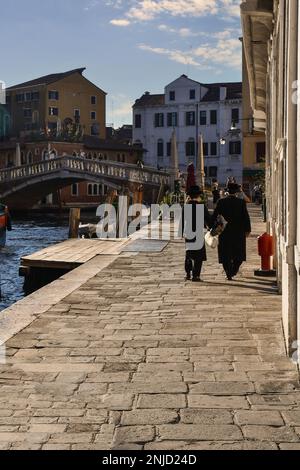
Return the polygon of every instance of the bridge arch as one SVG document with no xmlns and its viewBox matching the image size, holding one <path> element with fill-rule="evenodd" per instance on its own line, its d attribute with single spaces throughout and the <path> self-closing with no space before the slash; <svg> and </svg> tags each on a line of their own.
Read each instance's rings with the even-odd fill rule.
<svg viewBox="0 0 300 470">
<path fill-rule="evenodd" d="M 168 174 L 149 168 L 139 168 L 135 165 L 107 161 L 91 160 L 81 157 L 64 156 L 60 157 L 24 165 L 20 167 L 0 170 L 0 199 L 4 200 L 8 205 L 14 206 L 19 205 L 31 207 L 45 196 L 54 192 L 59 189 L 77 182 L 84 181 L 89 181 L 105 185 L 120 191 L 126 188 L 127 192 L 132 192 L 134 187 L 140 186 L 147 187 L 157 192 L 162 184 L 168 184 Z"/>
</svg>

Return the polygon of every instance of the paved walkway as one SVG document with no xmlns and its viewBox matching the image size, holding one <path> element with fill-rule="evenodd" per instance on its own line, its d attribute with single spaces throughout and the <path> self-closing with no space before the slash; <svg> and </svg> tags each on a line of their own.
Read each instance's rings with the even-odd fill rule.
<svg viewBox="0 0 300 470">
<path fill-rule="evenodd" d="M 300 449 L 300 395 L 297 369 L 285 355 L 280 312 L 281 299 L 271 281 L 254 279 L 252 270 L 260 265 L 256 254 L 256 237 L 264 228 L 256 212 L 253 235 L 249 243 L 249 261 L 236 281 L 226 282 L 213 250 L 208 252 L 210 261 L 205 266 L 204 284 L 184 283 L 182 271 L 184 252 L 183 242 L 173 242 L 161 253 L 128 254 L 115 260 L 112 264 L 38 318 L 7 342 L 8 362 L 0 367 L 0 449 L 280 449 Z"/>
</svg>

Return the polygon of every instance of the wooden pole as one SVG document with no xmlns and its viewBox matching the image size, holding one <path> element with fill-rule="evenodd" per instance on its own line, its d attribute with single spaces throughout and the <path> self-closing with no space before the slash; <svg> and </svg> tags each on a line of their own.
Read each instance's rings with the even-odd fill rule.
<svg viewBox="0 0 300 470">
<path fill-rule="evenodd" d="M 72 208 L 70 209 L 69 220 L 69 238 L 78 238 L 78 234 L 80 219 L 81 212 L 80 208 Z"/>
</svg>

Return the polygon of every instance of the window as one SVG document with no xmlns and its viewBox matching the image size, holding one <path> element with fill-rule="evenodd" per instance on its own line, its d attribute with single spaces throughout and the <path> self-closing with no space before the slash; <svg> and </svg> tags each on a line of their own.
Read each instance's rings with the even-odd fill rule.
<svg viewBox="0 0 300 470">
<path fill-rule="evenodd" d="M 189 95 L 190 99 L 193 100 L 196 98 L 196 93 L 195 89 L 191 89 Z"/>
<path fill-rule="evenodd" d="M 193 111 L 189 112 L 186 112 L 186 126 L 194 126 L 195 124 L 195 112 Z"/>
<path fill-rule="evenodd" d="M 232 109 L 232 122 L 237 123 L 239 122 L 239 108 L 236 108 Z"/>
<path fill-rule="evenodd" d="M 195 156 L 195 143 L 194 139 L 189 139 L 188 143 L 187 141 L 186 144 L 186 156 L 188 157 Z"/>
<path fill-rule="evenodd" d="M 97 97 L 95 96 L 91 96 L 91 103 L 92 105 L 96 105 L 97 103 Z"/>
<path fill-rule="evenodd" d="M 159 139 L 157 143 L 157 156 L 159 157 L 163 157 L 164 155 L 164 143 L 162 139 Z"/>
<path fill-rule="evenodd" d="M 136 114 L 135 117 L 135 128 L 140 128 L 142 127 L 142 123 L 141 114 Z"/>
<path fill-rule="evenodd" d="M 93 192 L 93 186 L 92 184 L 88 184 L 87 187 L 87 192 L 88 196 L 92 196 Z"/>
<path fill-rule="evenodd" d="M 216 125 L 217 123 L 217 110 L 211 110 L 210 113 L 210 124 L 212 125 Z"/>
<path fill-rule="evenodd" d="M 266 151 L 266 143 L 264 142 L 259 142 L 261 143 L 256 143 L 256 161 L 257 163 L 261 163 L 265 161 Z"/>
<path fill-rule="evenodd" d="M 175 91 L 170 91 L 169 94 L 169 100 L 171 101 L 175 101 L 175 96 L 176 98 Z"/>
<path fill-rule="evenodd" d="M 173 112 L 171 113 L 167 113 L 167 126 L 170 127 L 177 127 L 178 123 L 178 116 L 177 112 Z"/>
<path fill-rule="evenodd" d="M 157 113 L 155 114 L 154 125 L 156 127 L 164 127 L 164 114 L 162 113 Z"/>
<path fill-rule="evenodd" d="M 25 95 L 25 101 L 31 101 L 31 96 L 32 96 L 31 92 L 26 92 Z"/>
<path fill-rule="evenodd" d="M 27 163 L 29 164 L 33 163 L 33 155 L 31 151 L 29 151 L 27 155 Z"/>
<path fill-rule="evenodd" d="M 48 93 L 48 99 L 51 100 L 57 100 L 55 101 L 59 100 L 59 92 L 57 91 L 50 90 Z"/>
<path fill-rule="evenodd" d="M 22 94 L 16 94 L 16 100 L 18 103 L 23 102 L 25 98 L 24 93 L 20 93 Z"/>
<path fill-rule="evenodd" d="M 74 114 L 75 120 L 78 119 L 80 119 L 80 109 L 74 109 Z"/>
<path fill-rule="evenodd" d="M 216 178 L 217 177 L 217 173 L 218 169 L 216 166 L 213 166 L 209 167 L 209 169 L 208 176 L 212 178 Z"/>
<path fill-rule="evenodd" d="M 71 189 L 71 195 L 75 197 L 77 197 L 79 195 L 78 184 L 76 183 L 74 184 L 72 184 Z"/>
<path fill-rule="evenodd" d="M 167 156 L 170 157 L 171 155 L 171 142 L 167 142 Z"/>
<path fill-rule="evenodd" d="M 39 120 L 39 113 L 36 109 L 34 112 L 33 110 L 32 116 L 32 120 L 34 124 L 38 124 Z"/>
<path fill-rule="evenodd" d="M 203 143 L 203 150 L 204 156 L 208 156 L 209 147 L 208 143 Z"/>
<path fill-rule="evenodd" d="M 32 118 L 32 109 L 30 108 L 25 108 L 24 111 L 24 118 Z"/>
<path fill-rule="evenodd" d="M 59 109 L 56 107 L 49 107 L 49 116 L 58 116 L 59 112 Z"/>
<path fill-rule="evenodd" d="M 233 141 L 229 142 L 229 154 L 232 155 L 240 155 L 241 153 L 241 142 L 239 141 Z"/>
<path fill-rule="evenodd" d="M 96 120 L 96 113 L 97 112 L 93 111 L 91 113 L 91 120 Z"/>
<path fill-rule="evenodd" d="M 93 195 L 95 196 L 99 195 L 99 193 L 100 185 L 98 184 L 94 184 L 93 187 Z"/>
<path fill-rule="evenodd" d="M 98 136 L 100 133 L 99 125 L 97 124 L 93 124 L 91 127 L 91 135 L 94 136 Z"/>
<path fill-rule="evenodd" d="M 212 142 L 211 144 L 210 142 L 210 155 L 213 156 L 217 156 L 217 144 L 216 142 Z"/>
<path fill-rule="evenodd" d="M 200 111 L 200 125 L 206 125 L 207 123 L 207 115 L 206 111 Z"/>
<path fill-rule="evenodd" d="M 31 100 L 34 101 L 38 101 L 40 97 L 40 96 L 39 92 L 32 92 L 31 95 Z"/>
<path fill-rule="evenodd" d="M 48 122 L 48 128 L 50 131 L 53 130 L 57 130 L 57 123 L 55 122 Z"/>
</svg>

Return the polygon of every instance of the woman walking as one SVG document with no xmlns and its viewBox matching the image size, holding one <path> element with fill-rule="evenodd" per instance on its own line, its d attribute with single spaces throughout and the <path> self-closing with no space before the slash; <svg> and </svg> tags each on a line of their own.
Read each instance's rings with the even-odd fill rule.
<svg viewBox="0 0 300 470">
<path fill-rule="evenodd" d="M 218 215 L 222 215 L 227 223 L 225 230 L 219 237 L 219 244 L 218 248 L 219 254 L 219 262 L 222 264 L 228 280 L 232 280 L 233 277 L 237 275 L 242 264 L 246 259 L 246 238 L 251 234 L 251 224 L 249 214 L 244 200 L 237 197 L 237 193 L 239 192 L 239 185 L 234 183 L 228 183 L 228 190 L 229 194 L 226 198 L 219 200 L 212 219 L 215 221 Z"/>
</svg>

